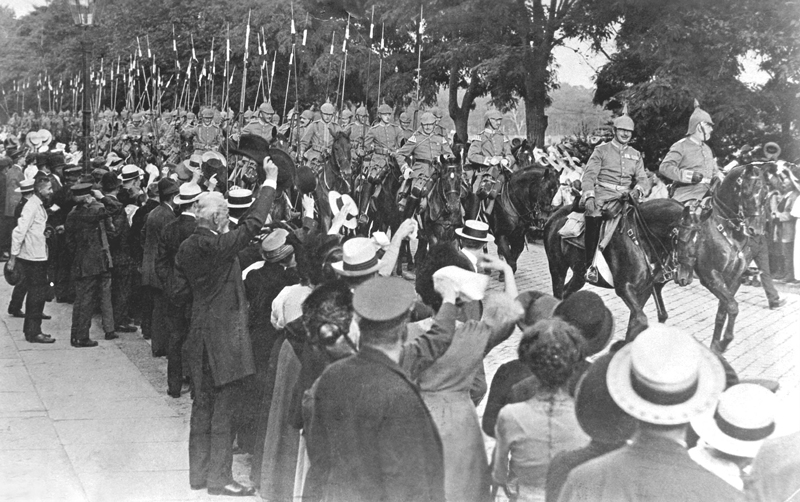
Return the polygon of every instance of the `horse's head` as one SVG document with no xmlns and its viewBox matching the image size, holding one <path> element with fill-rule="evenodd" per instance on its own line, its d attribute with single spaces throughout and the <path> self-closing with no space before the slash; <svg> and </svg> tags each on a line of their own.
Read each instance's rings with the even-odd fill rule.
<svg viewBox="0 0 800 502">
<path fill-rule="evenodd" d="M 753 234 L 756 229 L 762 229 L 766 223 L 764 213 L 764 209 L 768 192 L 768 182 L 766 178 L 766 170 L 751 164 L 746 166 L 744 171 L 739 179 L 741 180 L 739 196 L 739 211 L 749 233 Z"/>
<path fill-rule="evenodd" d="M 673 231 L 673 244 L 675 251 L 677 263 L 677 269 L 674 281 L 681 287 L 691 284 L 697 257 L 698 240 L 700 233 L 700 228 L 701 218 L 697 210 L 687 205 L 683 210 L 681 217 L 678 224 Z"/>
<path fill-rule="evenodd" d="M 339 131 L 334 134 L 331 152 L 332 159 L 335 167 L 337 167 L 341 175 L 349 181 L 352 176 L 351 155 L 351 149 L 349 132 L 343 131 Z"/>
<path fill-rule="evenodd" d="M 514 152 L 513 152 L 518 166 L 529 166 L 535 164 L 535 158 L 533 154 L 533 150 L 532 146 L 528 143 L 527 139 L 523 139 L 519 144 Z"/>
<path fill-rule="evenodd" d="M 439 176 L 438 185 L 440 194 L 446 205 L 448 212 L 452 214 L 460 210 L 462 182 L 462 170 L 460 162 L 457 157 L 450 155 L 442 155 L 439 159 L 439 166 L 437 169 Z"/>
<path fill-rule="evenodd" d="M 541 171 L 541 176 L 532 179 L 528 189 L 528 203 L 533 215 L 537 227 L 543 227 L 544 222 L 553 211 L 552 202 L 559 187 L 559 175 L 552 167 L 540 168 L 534 168 L 537 172 Z"/>
<path fill-rule="evenodd" d="M 285 135 L 281 134 L 277 132 L 277 128 L 272 128 L 272 137 L 268 140 L 269 148 L 276 148 L 288 152 L 290 151 L 290 145 L 288 140 Z"/>
</svg>

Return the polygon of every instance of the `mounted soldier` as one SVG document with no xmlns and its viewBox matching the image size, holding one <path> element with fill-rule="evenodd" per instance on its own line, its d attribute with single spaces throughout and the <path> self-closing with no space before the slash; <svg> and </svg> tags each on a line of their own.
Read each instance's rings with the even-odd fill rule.
<svg viewBox="0 0 800 502">
<path fill-rule="evenodd" d="M 214 119 L 214 110 L 210 108 L 206 108 L 201 113 L 202 123 L 188 133 L 192 136 L 195 153 L 202 153 L 208 151 L 219 151 L 219 148 L 224 139 L 223 131 L 219 127 L 213 123 Z"/>
<path fill-rule="evenodd" d="M 465 177 L 479 200 L 489 199 L 485 210 L 486 214 L 491 214 L 495 200 L 505 180 L 505 170 L 511 171 L 515 163 L 515 159 L 511 151 L 511 141 L 501 130 L 503 115 L 495 109 L 484 113 L 484 121 L 485 129 L 469 149 L 468 159 L 471 164 L 465 167 Z M 472 168 L 477 165 L 477 169 Z"/>
<path fill-rule="evenodd" d="M 329 103 L 324 103 L 321 108 L 321 118 L 312 122 L 305 130 L 300 141 L 300 148 L 301 156 L 311 164 L 312 170 L 317 171 L 323 159 L 329 155 L 333 140 L 334 134 L 342 131 L 341 127 L 333 121 L 335 110 L 334 106 Z"/>
<path fill-rule="evenodd" d="M 583 191 L 582 198 L 585 208 L 585 223 L 586 281 L 595 284 L 599 281 L 598 271 L 594 263 L 595 253 L 599 242 L 601 227 L 604 218 L 612 219 L 617 214 L 608 214 L 624 195 L 638 200 L 649 192 L 650 183 L 645 170 L 641 153 L 629 146 L 634 128 L 634 122 L 629 116 L 623 115 L 613 120 L 614 138 L 609 142 L 600 145 L 595 148 L 585 167 L 581 182 Z"/>
<path fill-rule="evenodd" d="M 433 173 L 432 165 L 443 153 L 452 155 L 452 151 L 446 139 L 436 132 L 437 124 L 436 117 L 430 112 L 425 112 L 420 119 L 421 128 L 415 132 L 395 155 L 396 160 L 401 167 L 401 171 L 405 180 L 398 193 L 398 203 L 402 213 L 405 209 L 409 192 L 410 190 L 413 197 L 421 199 L 426 196 L 432 185 L 430 181 Z M 410 161 L 413 167 L 408 167 Z"/>
<path fill-rule="evenodd" d="M 258 110 L 258 121 L 249 123 L 242 128 L 242 134 L 252 134 L 260 136 L 268 141 L 272 139 L 274 129 L 277 133 L 277 126 L 273 122 L 274 110 L 270 103 L 266 102 L 261 104 Z"/>
<path fill-rule="evenodd" d="M 711 188 L 711 181 L 719 175 L 720 171 L 712 152 L 707 143 L 713 130 L 713 122 L 711 116 L 699 107 L 696 102 L 696 106 L 690 118 L 687 135 L 672 146 L 659 167 L 659 173 L 673 181 L 670 191 L 671 198 L 683 203 L 700 200 L 707 196 Z"/>
<path fill-rule="evenodd" d="M 356 111 L 356 121 L 350 125 L 349 129 L 351 142 L 353 161 L 363 160 L 367 154 L 365 146 L 366 137 L 369 131 L 369 118 L 367 110 L 364 106 L 360 106 Z"/>
<path fill-rule="evenodd" d="M 340 127 L 344 130 L 349 130 L 352 125 L 353 113 L 348 109 L 343 109 L 339 116 L 339 123 Z"/>
<path fill-rule="evenodd" d="M 391 122 L 393 111 L 389 105 L 383 104 L 378 107 L 378 112 L 380 119 L 378 123 L 370 128 L 365 137 L 363 150 L 366 155 L 371 156 L 368 166 L 365 171 L 366 182 L 362 184 L 361 205 L 359 219 L 364 221 L 367 217 L 365 207 L 366 202 L 373 194 L 374 185 L 380 184 L 389 171 L 389 158 L 399 149 L 402 138 L 402 129 Z"/>
</svg>

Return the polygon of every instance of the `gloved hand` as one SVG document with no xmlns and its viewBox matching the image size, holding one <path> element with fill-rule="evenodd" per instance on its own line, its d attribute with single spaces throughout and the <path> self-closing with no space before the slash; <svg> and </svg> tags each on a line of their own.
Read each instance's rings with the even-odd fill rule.
<svg viewBox="0 0 800 502">
<path fill-rule="evenodd" d="M 585 210 L 586 214 L 591 215 L 596 214 L 597 212 L 597 205 L 594 197 L 591 197 L 585 200 Z"/>
<path fill-rule="evenodd" d="M 500 161 L 498 157 L 494 156 L 496 157 L 490 157 L 488 160 L 489 165 L 493 165 L 492 166 L 499 164 Z"/>
<path fill-rule="evenodd" d="M 696 184 L 701 182 L 704 178 L 702 173 L 696 172 L 692 174 L 691 182 L 692 184 Z"/>
<path fill-rule="evenodd" d="M 632 200 L 636 200 L 637 201 L 641 199 L 643 194 L 639 188 L 634 188 L 630 193 L 629 195 Z"/>
<path fill-rule="evenodd" d="M 404 164 L 401 168 L 401 169 L 403 173 L 403 178 L 406 179 L 410 179 L 411 175 L 414 171 L 406 164 Z"/>
<path fill-rule="evenodd" d="M 507 159 L 503 158 L 500 161 L 500 163 L 502 166 L 507 168 L 510 164 L 510 163 Z"/>
</svg>

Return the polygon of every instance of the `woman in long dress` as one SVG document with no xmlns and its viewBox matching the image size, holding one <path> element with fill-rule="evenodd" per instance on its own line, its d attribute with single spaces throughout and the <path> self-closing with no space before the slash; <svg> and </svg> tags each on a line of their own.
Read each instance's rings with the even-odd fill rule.
<svg viewBox="0 0 800 502">
<path fill-rule="evenodd" d="M 498 258 L 486 256 L 480 262 L 484 269 L 504 272 L 506 293 L 487 297 L 482 306 L 483 313 L 480 320 L 468 319 L 469 312 L 479 311 L 481 306 L 473 302 L 461 305 L 461 318 L 450 346 L 444 354 L 428 368 L 420 373 L 417 380 L 423 398 L 437 427 L 442 443 L 444 458 L 446 500 L 454 502 L 475 502 L 489 499 L 490 483 L 488 462 L 477 413 L 470 395 L 470 390 L 483 364 L 483 357 L 495 346 L 508 338 L 513 331 L 514 323 L 523 311 L 513 300 L 517 294 L 513 274 L 509 266 Z M 433 273 L 446 266 L 457 266 L 466 270 L 472 270 L 471 264 L 462 253 L 448 244 L 432 248 L 417 273 L 416 288 L 425 304 L 437 311 L 441 305 L 441 298 L 433 289 Z M 429 329 L 431 319 L 409 324 L 409 339 L 413 339 Z"/>
</svg>

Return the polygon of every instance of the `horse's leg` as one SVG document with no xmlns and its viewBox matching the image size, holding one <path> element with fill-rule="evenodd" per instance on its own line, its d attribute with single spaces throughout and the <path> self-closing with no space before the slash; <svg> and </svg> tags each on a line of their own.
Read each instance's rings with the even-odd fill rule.
<svg viewBox="0 0 800 502">
<path fill-rule="evenodd" d="M 740 285 L 740 276 L 735 276 L 728 282 L 728 288 L 732 297 L 727 306 L 728 322 L 723 337 L 720 344 L 720 352 L 724 352 L 733 340 L 734 338 L 734 334 L 735 322 L 739 312 L 738 305 L 738 301 L 735 300 L 735 295 Z"/>
<path fill-rule="evenodd" d="M 653 287 L 653 296 L 655 304 L 657 309 L 658 321 L 660 323 L 665 323 L 669 316 L 663 300 L 662 291 L 666 283 L 656 283 Z"/>
<path fill-rule="evenodd" d="M 717 270 L 712 270 L 707 274 L 698 274 L 702 285 L 706 287 L 719 300 L 719 304 L 715 320 L 715 325 L 710 346 L 715 352 L 722 353 L 730 342 L 730 340 L 726 343 L 720 340 L 726 321 L 730 322 L 730 318 L 732 315 L 734 320 L 738 313 L 738 304 L 730 290 L 721 271 Z M 696 271 L 700 272 L 702 270 L 699 266 Z"/>
<path fill-rule="evenodd" d="M 510 256 L 509 263 L 515 273 L 516 272 L 518 260 L 524 248 L 525 242 L 525 228 L 516 230 L 509 236 L 508 240 L 510 245 Z"/>
<path fill-rule="evenodd" d="M 646 288 L 642 291 L 636 288 L 636 281 L 626 281 L 621 277 L 615 277 L 615 282 L 619 281 L 620 283 L 615 289 L 618 296 L 623 300 L 630 310 L 629 324 L 626 333 L 626 341 L 630 342 L 640 333 L 648 327 L 648 321 L 643 308 L 652 293 L 652 288 Z"/>
<path fill-rule="evenodd" d="M 503 233 L 502 235 L 496 236 L 497 248 L 499 256 L 503 258 L 512 268 L 512 270 L 516 271 L 516 263 L 514 259 L 512 263 L 512 256 L 511 247 L 509 243 L 509 237 Z"/>
</svg>

